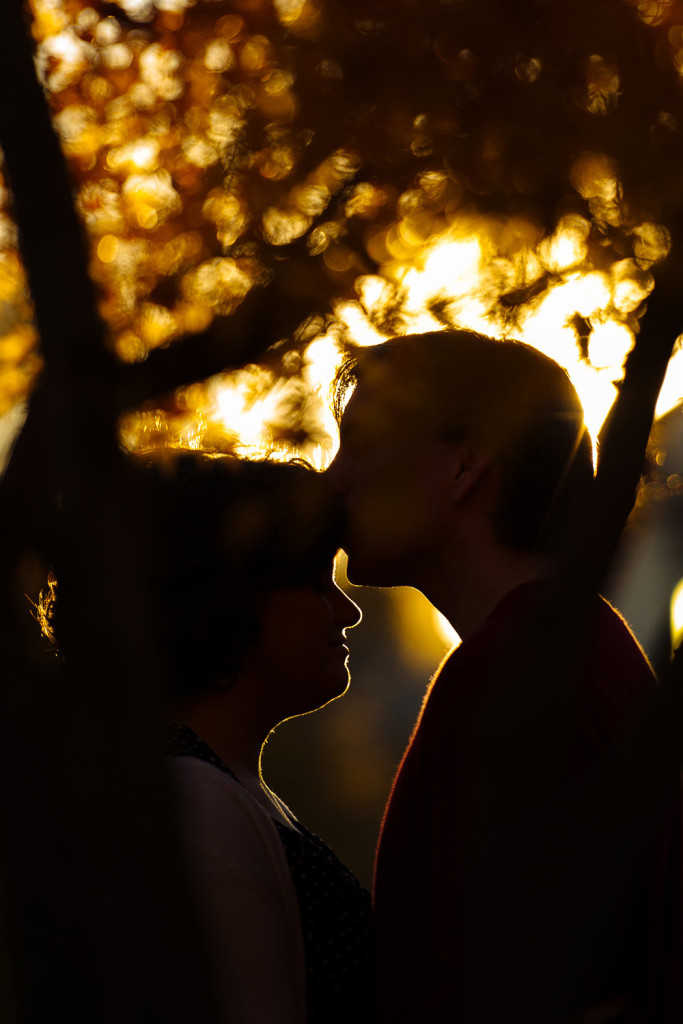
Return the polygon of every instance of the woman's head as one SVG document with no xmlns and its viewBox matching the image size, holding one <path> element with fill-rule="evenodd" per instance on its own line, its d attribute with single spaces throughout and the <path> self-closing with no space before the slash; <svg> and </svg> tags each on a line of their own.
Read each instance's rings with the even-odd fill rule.
<svg viewBox="0 0 683 1024">
<path fill-rule="evenodd" d="M 162 650 L 166 652 L 170 696 L 183 698 L 219 683 L 227 685 L 247 666 L 291 675 L 322 674 L 319 696 L 302 697 L 303 706 L 284 709 L 290 714 L 312 709 L 344 691 L 347 681 L 342 629 L 358 622 L 358 610 L 337 590 L 332 579 L 333 558 L 339 546 L 340 512 L 324 476 L 298 465 L 243 461 L 226 457 L 184 453 L 142 464 L 136 471 L 149 501 L 156 532 L 152 554 L 151 587 Z"/>
</svg>

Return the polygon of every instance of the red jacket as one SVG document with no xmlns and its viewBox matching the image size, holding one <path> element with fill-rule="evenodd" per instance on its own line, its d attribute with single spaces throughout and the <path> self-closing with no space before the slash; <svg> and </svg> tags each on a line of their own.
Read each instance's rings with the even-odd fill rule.
<svg viewBox="0 0 683 1024">
<path fill-rule="evenodd" d="M 532 582 L 509 593 L 480 628 L 451 653 L 435 677 L 394 783 L 383 823 L 375 868 L 375 901 L 380 999 L 386 1024 L 534 1019 L 509 1004 L 503 1018 L 489 998 L 494 990 L 532 994 L 556 964 L 589 963 L 573 991 L 566 973 L 567 992 L 555 992 L 558 1021 L 602 1000 L 624 996 L 627 1006 L 620 1020 L 672 1024 L 683 1022 L 680 999 L 682 858 L 680 779 L 673 780 L 666 810 L 633 861 L 609 847 L 616 880 L 623 866 L 623 877 L 599 910 L 608 920 L 607 932 L 591 919 L 591 902 L 571 927 L 565 925 L 581 898 L 582 874 L 578 858 L 546 843 L 545 821 L 560 820 L 573 799 L 580 802 L 656 692 L 657 684 L 647 661 L 622 618 L 604 601 L 597 598 L 587 650 L 578 662 L 576 700 L 567 734 L 547 744 L 548 752 L 557 747 L 557 762 L 529 766 L 550 779 L 542 814 L 525 821 L 522 811 L 508 828 L 505 763 L 521 766 L 530 748 L 532 758 L 547 748 L 524 744 L 516 716 L 514 676 L 509 664 L 515 640 L 546 602 L 547 584 Z M 510 761 L 487 757 L 487 748 L 512 752 Z M 590 836 L 577 849 L 592 857 Z M 542 892 L 531 914 L 537 877 Z M 488 727 L 492 707 L 499 710 L 495 725 Z M 548 1005 L 537 1018 L 549 1024 Z M 494 776 L 486 775 L 489 761 L 496 765 Z"/>
</svg>

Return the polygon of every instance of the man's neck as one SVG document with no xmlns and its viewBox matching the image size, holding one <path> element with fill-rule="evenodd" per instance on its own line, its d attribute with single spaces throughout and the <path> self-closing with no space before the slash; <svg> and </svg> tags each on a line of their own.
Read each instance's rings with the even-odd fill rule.
<svg viewBox="0 0 683 1024">
<path fill-rule="evenodd" d="M 549 577 L 553 571 L 553 561 L 547 556 L 498 548 L 479 553 L 476 558 L 470 557 L 458 560 L 456 564 L 446 562 L 441 564 L 439 571 L 424 579 L 418 587 L 435 607 L 443 614 L 463 641 L 482 625 L 502 599 L 513 590 L 525 583 Z"/>
</svg>

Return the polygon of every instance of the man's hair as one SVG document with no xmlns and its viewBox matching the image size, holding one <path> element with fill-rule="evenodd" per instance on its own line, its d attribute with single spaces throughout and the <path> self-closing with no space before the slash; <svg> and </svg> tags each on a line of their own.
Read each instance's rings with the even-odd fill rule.
<svg viewBox="0 0 683 1024">
<path fill-rule="evenodd" d="M 498 539 L 509 547 L 529 551 L 557 551 L 563 546 L 584 505 L 594 474 L 592 444 L 584 423 L 583 408 L 566 372 L 556 362 L 525 343 L 510 340 L 500 341 L 468 330 L 448 330 L 396 338 L 376 346 L 357 350 L 342 367 L 336 381 L 335 407 L 339 419 L 350 389 L 363 381 L 385 398 L 396 417 L 397 442 L 406 435 L 457 442 L 465 440 L 491 453 L 500 474 L 500 495 L 493 521 Z"/>
</svg>

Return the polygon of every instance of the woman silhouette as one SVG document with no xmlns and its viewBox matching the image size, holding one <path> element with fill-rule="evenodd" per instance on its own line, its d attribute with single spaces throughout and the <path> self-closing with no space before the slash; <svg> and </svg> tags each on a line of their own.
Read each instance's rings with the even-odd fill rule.
<svg viewBox="0 0 683 1024">
<path fill-rule="evenodd" d="M 333 582 L 333 559 L 338 547 L 338 514 L 324 477 L 300 466 L 242 462 L 228 458 L 184 454 L 144 470 L 159 510 L 153 590 L 169 682 L 169 731 L 172 777 L 178 801 L 182 846 L 207 937 L 223 1015 L 234 1024 L 332 1024 L 373 1018 L 373 976 L 369 894 L 323 843 L 303 827 L 261 776 L 261 752 L 269 732 L 286 718 L 312 711 L 343 694 L 348 685 L 346 630 L 359 622 L 360 611 Z"/>
</svg>

